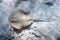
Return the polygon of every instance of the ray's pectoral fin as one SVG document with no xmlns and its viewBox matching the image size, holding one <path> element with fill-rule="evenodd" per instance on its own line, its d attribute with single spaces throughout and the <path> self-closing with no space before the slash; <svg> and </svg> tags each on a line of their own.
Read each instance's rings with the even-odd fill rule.
<svg viewBox="0 0 60 40">
<path fill-rule="evenodd" d="M 14 27 L 11 28 L 13 28 L 13 32 L 14 31 L 17 33 L 22 33 L 20 32 L 26 29 L 31 29 L 29 27 L 34 23 L 32 23 L 26 26 L 22 26 L 22 28 L 20 29 L 18 29 Z"/>
</svg>

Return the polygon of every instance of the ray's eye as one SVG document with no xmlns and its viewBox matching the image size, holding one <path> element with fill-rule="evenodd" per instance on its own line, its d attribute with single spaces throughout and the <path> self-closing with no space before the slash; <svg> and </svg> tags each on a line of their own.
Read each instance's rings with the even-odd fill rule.
<svg viewBox="0 0 60 40">
<path fill-rule="evenodd" d="M 13 17 L 11 17 L 10 20 L 11 23 L 18 23 L 19 21 L 19 20 Z"/>
<path fill-rule="evenodd" d="M 18 23 L 20 21 L 10 21 L 13 23 Z"/>
</svg>

